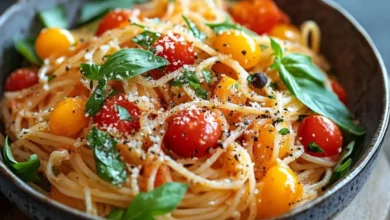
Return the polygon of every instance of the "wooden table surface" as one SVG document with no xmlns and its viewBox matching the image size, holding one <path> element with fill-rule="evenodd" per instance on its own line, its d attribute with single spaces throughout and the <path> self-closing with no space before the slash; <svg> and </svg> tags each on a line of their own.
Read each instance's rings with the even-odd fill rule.
<svg viewBox="0 0 390 220">
<path fill-rule="evenodd" d="M 375 167 L 365 186 L 352 203 L 341 213 L 334 220 L 381 220 L 390 219 L 390 192 L 389 188 L 390 178 L 390 167 L 384 153 L 381 152 Z M 20 211 L 0 194 L 0 219 L 9 220 L 27 220 L 28 218 Z"/>
</svg>

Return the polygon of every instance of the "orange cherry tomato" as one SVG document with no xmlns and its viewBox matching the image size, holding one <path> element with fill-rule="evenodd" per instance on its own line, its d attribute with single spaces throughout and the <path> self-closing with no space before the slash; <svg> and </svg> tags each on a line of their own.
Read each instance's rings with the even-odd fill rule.
<svg viewBox="0 0 390 220">
<path fill-rule="evenodd" d="M 97 125 L 99 129 L 122 134 L 133 134 L 140 129 L 140 124 L 139 120 L 141 115 L 140 109 L 134 104 L 126 99 L 126 98 L 123 94 L 119 94 L 106 100 L 104 104 L 99 113 L 94 116 L 93 120 Z M 124 108 L 128 112 L 130 116 L 128 119 L 121 119 L 119 113 L 119 108 L 121 107 Z"/>
<path fill-rule="evenodd" d="M 38 70 L 35 68 L 22 68 L 13 72 L 8 78 L 5 87 L 6 91 L 16 91 L 31 87 L 32 86 L 38 83 L 39 79 L 38 78 Z"/>
<path fill-rule="evenodd" d="M 195 54 L 193 45 L 185 40 L 181 35 L 174 33 L 169 33 L 162 36 L 155 42 L 153 46 L 155 49 L 155 54 L 159 56 L 164 57 L 170 64 L 165 67 L 164 71 L 160 70 L 155 70 L 151 71 L 152 77 L 156 79 L 161 77 L 168 73 L 172 72 L 186 65 L 190 65 L 194 64 L 195 60 Z"/>
<path fill-rule="evenodd" d="M 193 109 L 191 110 L 184 110 L 171 117 L 168 123 L 168 128 L 164 138 L 164 143 L 166 148 L 178 156 L 186 158 L 193 157 L 201 157 L 209 154 L 209 149 L 216 148 L 218 145 L 218 141 L 221 135 L 222 127 L 215 113 L 208 111 L 204 111 L 201 109 Z"/>
<path fill-rule="evenodd" d="M 331 84 L 333 90 L 336 94 L 341 102 L 345 104 L 346 106 L 347 104 L 347 94 L 343 87 L 342 86 L 342 85 L 335 81 L 332 81 Z"/>
<path fill-rule="evenodd" d="M 42 59 L 48 58 L 53 55 L 62 55 L 68 52 L 69 48 L 76 43 L 76 40 L 70 31 L 65 29 L 57 28 L 46 28 L 41 31 L 37 38 L 35 45 L 35 49 L 38 56 Z"/>
<path fill-rule="evenodd" d="M 313 156 L 322 157 L 326 157 L 338 155 L 342 149 L 343 138 L 342 133 L 338 126 L 334 122 L 327 118 L 323 116 L 317 115 L 312 115 L 303 119 L 302 123 L 299 127 L 298 132 L 299 139 L 305 148 L 305 152 Z M 319 152 L 318 149 L 313 151 L 313 148 L 317 148 L 314 146 L 316 145 L 321 148 L 325 152 Z"/>
<path fill-rule="evenodd" d="M 294 26 L 289 24 L 277 24 L 270 30 L 269 35 L 275 37 L 279 38 L 283 40 L 286 40 L 294 42 L 300 42 L 301 38 L 301 34 L 299 30 Z"/>
<path fill-rule="evenodd" d="M 235 20 L 235 21 L 259 34 L 263 34 L 271 30 L 273 26 L 282 21 L 285 20 L 285 16 L 279 9 L 275 3 L 271 0 L 254 0 L 252 1 L 240 1 L 234 5 L 231 11 L 231 14 Z"/>
<path fill-rule="evenodd" d="M 97 36 L 101 36 L 102 35 L 106 32 L 113 29 L 124 27 L 129 24 L 129 22 L 130 18 L 134 17 L 138 17 L 141 15 L 140 14 L 139 10 L 127 10 L 119 9 L 110 12 L 104 16 L 99 25 L 95 35 Z"/>
</svg>

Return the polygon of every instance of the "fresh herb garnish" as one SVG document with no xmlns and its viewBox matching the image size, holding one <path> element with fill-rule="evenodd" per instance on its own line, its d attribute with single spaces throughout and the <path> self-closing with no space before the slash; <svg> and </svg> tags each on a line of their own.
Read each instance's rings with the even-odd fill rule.
<svg viewBox="0 0 390 220">
<path fill-rule="evenodd" d="M 133 49 L 124 49 L 117 52 L 110 56 L 104 64 L 99 69 L 99 66 L 95 64 L 80 64 L 80 70 L 87 79 L 93 80 L 97 80 L 98 84 L 92 95 L 86 105 L 86 113 L 92 116 L 98 113 L 103 104 L 106 97 L 106 85 L 108 80 L 127 80 L 150 70 L 159 68 L 170 63 L 162 57 L 154 55 L 152 52 L 144 50 L 132 48 Z"/>
<path fill-rule="evenodd" d="M 273 51 L 274 49 L 275 60 L 271 68 L 279 71 L 280 77 L 290 92 L 299 100 L 313 111 L 329 118 L 341 127 L 352 134 L 357 135 L 362 135 L 365 133 L 365 129 L 355 124 L 348 109 L 341 103 L 336 95 L 325 87 L 325 77 L 322 73 L 312 62 L 311 58 L 300 54 L 295 54 L 295 53 L 284 55 L 281 47 L 275 40 L 271 39 L 271 44 Z"/>
<path fill-rule="evenodd" d="M 108 96 L 108 97 L 112 97 L 117 95 L 121 93 L 120 91 L 116 89 L 112 89 Z"/>
<path fill-rule="evenodd" d="M 131 8 L 133 4 L 144 3 L 148 1 L 149 0 L 90 0 L 86 3 L 85 3 L 81 9 L 79 20 L 78 22 L 81 23 L 85 23 L 92 20 L 93 19 L 101 16 L 109 11 L 109 10 L 121 8 Z"/>
<path fill-rule="evenodd" d="M 48 78 L 48 82 L 52 81 L 53 80 L 58 76 L 54 75 L 50 75 L 46 78 Z"/>
<path fill-rule="evenodd" d="M 286 128 L 283 128 L 279 130 L 278 133 L 282 135 L 285 135 L 290 134 L 290 130 Z"/>
<path fill-rule="evenodd" d="M 129 206 L 122 217 L 122 219 L 130 220 L 153 219 L 158 216 L 164 215 L 173 211 L 179 204 L 183 198 L 188 188 L 188 185 L 180 183 L 174 182 L 169 182 L 149 192 L 143 192 L 138 194 L 131 202 Z"/>
<path fill-rule="evenodd" d="M 276 99 L 276 96 L 273 94 L 266 96 L 270 99 Z"/>
<path fill-rule="evenodd" d="M 262 52 L 263 51 L 269 48 L 269 46 L 267 45 L 260 44 L 260 48 Z"/>
<path fill-rule="evenodd" d="M 274 90 L 277 90 L 278 88 L 278 84 L 275 82 L 271 82 L 269 86 Z"/>
<path fill-rule="evenodd" d="M 351 164 L 352 164 L 352 160 L 353 159 L 349 158 L 352 153 L 353 149 L 354 149 L 355 141 L 351 141 L 348 145 L 344 147 L 343 152 L 341 153 L 339 161 L 335 167 L 331 177 L 327 185 L 325 188 L 330 186 L 340 179 L 342 178 L 349 172 Z"/>
<path fill-rule="evenodd" d="M 162 36 L 160 35 L 162 34 L 154 32 L 146 30 L 147 31 L 144 31 L 138 35 L 132 38 L 132 41 L 137 44 L 146 49 L 149 49 L 158 38 Z"/>
<path fill-rule="evenodd" d="M 201 32 L 193 22 L 183 15 L 182 16 L 182 17 L 188 26 L 190 30 L 196 38 L 200 39 L 202 41 L 204 40 L 206 36 Z"/>
<path fill-rule="evenodd" d="M 40 65 L 42 64 L 42 62 L 35 52 L 35 38 L 26 38 L 24 39 L 14 38 L 14 43 L 15 47 L 19 53 L 25 57 L 29 62 L 33 64 Z"/>
<path fill-rule="evenodd" d="M 16 175 L 24 181 L 29 182 L 33 182 L 41 180 L 37 174 L 37 172 L 40 166 L 40 161 L 37 155 L 35 154 L 31 155 L 28 161 L 24 162 L 17 162 L 14 158 L 11 151 L 10 147 L 8 143 L 8 137 L 6 137 L 4 145 L 3 154 L 3 160 L 5 165 Z"/>
<path fill-rule="evenodd" d="M 319 153 L 324 153 L 325 151 L 319 146 L 314 142 L 310 142 L 308 145 L 308 150 L 312 152 Z"/>
<path fill-rule="evenodd" d="M 130 114 L 127 109 L 119 105 L 117 105 L 118 112 L 119 118 L 120 120 L 129 121 L 133 121 L 133 119 L 131 115 Z"/>
<path fill-rule="evenodd" d="M 113 208 L 115 209 L 112 209 L 110 213 L 105 217 L 108 220 L 121 220 L 125 211 L 124 209 L 117 208 Z"/>
<path fill-rule="evenodd" d="M 91 130 L 87 137 L 87 144 L 93 149 L 96 165 L 97 172 L 100 178 L 115 185 L 118 185 L 122 183 L 126 180 L 127 176 L 124 162 L 120 159 L 120 155 L 116 147 L 117 141 L 104 131 L 99 130 L 94 126 Z"/>
<path fill-rule="evenodd" d="M 213 76 L 212 77 L 212 72 L 209 70 L 206 69 L 202 71 L 202 73 L 207 84 L 208 82 L 208 84 L 211 83 L 212 78 Z"/>
<path fill-rule="evenodd" d="M 208 94 L 207 90 L 203 89 L 200 85 L 200 81 L 197 79 L 194 71 L 185 70 L 182 75 L 177 78 L 170 83 L 171 86 L 179 87 L 188 84 L 191 88 L 195 90 L 195 94 L 199 97 L 203 99 L 207 99 L 208 95 Z"/>
<path fill-rule="evenodd" d="M 252 36 L 258 36 L 256 33 L 240 25 L 234 23 L 228 22 L 230 21 L 226 21 L 222 23 L 206 23 L 207 26 L 211 28 L 212 30 L 218 34 L 224 31 L 231 30 L 238 30 L 246 33 Z"/>
<path fill-rule="evenodd" d="M 68 26 L 68 21 L 64 4 L 60 4 L 56 6 L 49 9 L 45 10 L 39 12 L 39 17 L 45 27 L 49 27 L 50 28 L 54 27 L 61 28 L 67 28 Z"/>
</svg>

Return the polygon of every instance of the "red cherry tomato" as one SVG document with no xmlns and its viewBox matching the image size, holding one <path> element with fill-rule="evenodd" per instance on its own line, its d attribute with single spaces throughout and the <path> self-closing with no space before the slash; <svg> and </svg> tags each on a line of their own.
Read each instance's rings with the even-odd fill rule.
<svg viewBox="0 0 390 220">
<path fill-rule="evenodd" d="M 106 100 L 104 104 L 99 113 L 95 115 L 93 119 L 94 123 L 96 123 L 99 129 L 109 131 L 115 133 L 117 132 L 121 134 L 133 134 L 140 129 L 140 124 L 139 120 L 141 113 L 139 108 L 134 104 L 130 102 L 126 99 L 125 95 L 120 94 Z M 119 113 L 119 108 L 122 107 L 127 110 L 131 117 L 125 119 L 121 119 Z"/>
<path fill-rule="evenodd" d="M 185 110 L 178 113 L 171 118 L 168 124 L 168 128 L 164 139 L 165 147 L 178 156 L 186 158 L 193 157 L 200 157 L 208 155 L 210 149 L 218 147 L 218 141 L 221 135 L 222 127 L 215 113 L 208 111 L 204 111 L 201 109 L 193 109 L 191 110 Z"/>
<path fill-rule="evenodd" d="M 323 116 L 317 115 L 312 115 L 305 118 L 300 126 L 298 130 L 298 135 L 301 142 L 305 148 L 305 152 L 313 156 L 322 157 L 326 157 L 338 155 L 341 151 L 343 140 L 342 134 L 340 129 L 334 122 L 327 118 Z M 325 152 L 313 152 L 313 143 L 321 148 Z M 310 144 L 312 147 L 309 147 Z"/>
<path fill-rule="evenodd" d="M 123 27 L 129 24 L 129 21 L 131 17 L 138 17 L 139 15 L 139 11 L 137 10 L 128 10 L 118 9 L 120 10 L 115 10 L 110 12 L 106 15 L 104 16 L 99 25 L 97 31 L 95 35 L 100 36 L 106 32 L 110 30 Z"/>
<path fill-rule="evenodd" d="M 155 53 L 157 55 L 165 58 L 170 64 L 166 66 L 164 71 L 159 70 L 155 70 L 150 73 L 155 78 L 159 78 L 166 74 L 174 71 L 186 65 L 190 65 L 194 64 L 195 60 L 195 54 L 194 49 L 192 44 L 186 41 L 183 37 L 178 34 L 174 33 L 169 33 L 162 36 L 154 43 Z"/>
<path fill-rule="evenodd" d="M 342 85 L 335 81 L 332 81 L 331 85 L 333 90 L 336 94 L 341 102 L 345 104 L 346 106 L 347 104 L 347 94 L 342 86 Z"/>
<path fill-rule="evenodd" d="M 28 88 L 38 83 L 39 79 L 38 78 L 38 70 L 35 68 L 22 68 L 13 72 L 8 78 L 5 87 L 6 91 L 16 91 Z"/>
<path fill-rule="evenodd" d="M 281 12 L 275 3 L 271 0 L 254 0 L 252 1 L 241 1 L 235 4 L 232 9 L 231 13 L 235 21 L 259 34 L 263 34 L 269 31 L 278 23 L 289 19 L 287 17 L 283 12 Z"/>
</svg>

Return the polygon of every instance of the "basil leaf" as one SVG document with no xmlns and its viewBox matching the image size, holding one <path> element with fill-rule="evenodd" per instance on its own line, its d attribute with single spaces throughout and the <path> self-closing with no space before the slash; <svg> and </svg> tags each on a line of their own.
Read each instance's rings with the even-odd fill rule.
<svg viewBox="0 0 390 220">
<path fill-rule="evenodd" d="M 196 38 L 200 39 L 202 42 L 206 37 L 197 27 L 193 22 L 183 15 L 182 16 L 183 20 L 185 21 L 188 26 L 190 30 Z"/>
<path fill-rule="evenodd" d="M 238 30 L 244 32 L 249 35 L 254 36 L 258 36 L 256 33 L 240 25 L 228 22 L 229 21 L 226 21 L 222 23 L 206 23 L 207 26 L 211 28 L 215 32 L 218 34 L 224 31 L 231 30 Z"/>
<path fill-rule="evenodd" d="M 213 76 L 212 77 L 212 72 L 209 70 L 206 69 L 202 71 L 202 73 L 207 84 L 208 82 L 208 84 L 211 83 L 212 78 Z"/>
<path fill-rule="evenodd" d="M 138 194 L 131 202 L 123 217 L 123 219 L 129 220 L 154 219 L 154 217 L 163 215 L 172 212 L 179 204 L 183 198 L 188 188 L 188 185 L 180 183 L 173 182 L 169 182 L 149 192 L 143 192 Z"/>
<path fill-rule="evenodd" d="M 141 46 L 142 47 L 147 49 L 151 47 L 158 38 L 162 36 L 160 35 L 162 34 L 154 32 L 146 30 L 147 31 L 144 31 L 140 34 L 132 38 L 132 41 L 137 44 Z"/>
<path fill-rule="evenodd" d="M 281 79 L 291 93 L 304 104 L 313 111 L 329 118 L 342 128 L 354 135 L 362 135 L 365 133 L 365 129 L 355 124 L 353 121 L 349 111 L 340 101 L 336 95 L 325 87 L 323 83 L 325 79 L 321 74 L 322 74 L 314 64 L 310 64 L 311 60 L 302 55 L 296 54 L 292 54 L 282 57 L 281 46 L 272 39 L 270 41 L 276 57 L 274 63 L 270 68 L 278 70 Z"/>
<path fill-rule="evenodd" d="M 93 80 L 99 80 L 101 79 L 101 75 L 99 74 L 100 66 L 99 66 L 95 64 L 87 64 L 85 63 L 80 65 L 80 70 L 83 75 L 88 79 Z"/>
<path fill-rule="evenodd" d="M 207 99 L 208 95 L 208 91 L 202 88 L 201 88 L 200 84 L 192 82 L 191 80 L 189 83 L 189 86 L 194 89 L 196 95 L 201 98 L 203 99 Z"/>
<path fill-rule="evenodd" d="M 291 133 L 290 132 L 289 129 L 285 128 L 283 128 L 279 130 L 278 133 L 282 135 L 286 135 Z"/>
<path fill-rule="evenodd" d="M 86 104 L 86 113 L 90 116 L 94 116 L 98 113 L 100 109 L 104 104 L 105 99 L 106 87 L 107 82 L 104 80 L 100 80 L 92 95 L 89 99 Z"/>
<path fill-rule="evenodd" d="M 131 8 L 133 4 L 144 3 L 148 1 L 149 0 L 89 0 L 81 9 L 79 20 L 78 23 L 83 23 L 87 22 L 104 14 L 110 10 L 120 8 Z"/>
<path fill-rule="evenodd" d="M 314 142 L 310 142 L 308 145 L 308 150 L 312 152 L 320 153 L 324 153 L 325 151 L 319 146 Z"/>
<path fill-rule="evenodd" d="M 356 141 L 351 141 L 348 145 L 344 147 L 343 151 L 340 156 L 340 159 L 338 164 L 342 163 L 341 162 L 346 160 L 352 153 L 354 148 L 355 142 Z"/>
<path fill-rule="evenodd" d="M 22 39 L 14 38 L 14 43 L 15 47 L 20 54 L 24 56 L 27 60 L 33 64 L 40 65 L 42 64 L 42 62 L 35 52 L 35 39 L 33 38 L 28 38 Z"/>
<path fill-rule="evenodd" d="M 100 178 L 115 185 L 118 185 L 122 183 L 126 180 L 127 176 L 124 162 L 120 159 L 120 155 L 116 147 L 116 139 L 112 138 L 106 132 L 98 130 L 94 125 L 91 130 L 87 137 L 87 144 L 93 149 L 96 165 L 97 172 Z"/>
<path fill-rule="evenodd" d="M 67 28 L 68 26 L 68 21 L 64 4 L 60 4 L 52 8 L 45 10 L 39 12 L 39 17 L 45 27 L 49 27 L 50 28 L 54 27 L 61 28 Z"/>
<path fill-rule="evenodd" d="M 121 220 L 123 215 L 125 211 L 124 209 L 116 208 L 114 208 L 106 217 L 107 220 Z"/>
<path fill-rule="evenodd" d="M 115 53 L 101 66 L 100 73 L 106 80 L 126 80 L 151 70 L 162 67 L 169 64 L 167 60 L 162 57 L 154 55 L 152 52 L 146 50 L 131 48 L 133 49 L 124 49 L 119 51 Z"/>
<path fill-rule="evenodd" d="M 37 155 L 35 154 L 30 156 L 29 160 L 25 162 L 17 162 L 14 158 L 11 151 L 10 147 L 8 143 L 8 135 L 5 140 L 3 152 L 3 156 L 4 164 L 16 175 L 24 181 L 29 182 L 33 182 L 41 180 L 37 174 L 37 172 L 40 166 L 40 161 Z"/>
<path fill-rule="evenodd" d="M 119 105 L 117 105 L 117 106 L 119 117 L 120 120 L 131 121 L 133 121 L 133 119 L 131 115 L 130 114 L 127 109 Z"/>
<path fill-rule="evenodd" d="M 170 84 L 171 86 L 175 86 L 176 87 L 181 86 L 187 84 L 191 81 L 199 84 L 199 80 L 196 78 L 195 73 L 196 72 L 192 71 L 185 70 L 182 75 L 181 75 L 177 78 L 173 80 Z"/>
<path fill-rule="evenodd" d="M 278 84 L 275 82 L 271 82 L 269 86 L 274 90 L 277 90 L 278 88 Z"/>
</svg>

